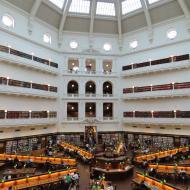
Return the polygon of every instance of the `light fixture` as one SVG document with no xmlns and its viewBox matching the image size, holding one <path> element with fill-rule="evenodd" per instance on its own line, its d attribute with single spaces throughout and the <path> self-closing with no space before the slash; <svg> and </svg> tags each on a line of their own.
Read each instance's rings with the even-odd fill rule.
<svg viewBox="0 0 190 190">
<path fill-rule="evenodd" d="M 74 87 L 74 84 L 70 85 L 73 87 Z"/>
<path fill-rule="evenodd" d="M 133 49 L 137 48 L 138 44 L 138 41 L 136 40 L 132 41 L 129 43 L 129 46 Z"/>
<path fill-rule="evenodd" d="M 72 65 L 73 66 L 76 64 L 73 62 Z"/>
<path fill-rule="evenodd" d="M 76 49 L 78 47 L 78 43 L 75 41 L 71 41 L 70 44 L 70 48 L 72 49 Z"/>
<path fill-rule="evenodd" d="M 51 44 L 51 35 L 47 33 L 46 32 L 43 36 L 43 40 L 46 44 L 47 43 Z"/>
<path fill-rule="evenodd" d="M 89 85 L 90 89 L 92 86 L 93 85 Z"/>
<path fill-rule="evenodd" d="M 13 29 L 14 25 L 14 21 L 13 17 L 7 14 L 6 14 L 2 16 L 2 23 L 6 26 L 10 28 L 11 26 Z"/>
<path fill-rule="evenodd" d="M 91 62 L 89 65 L 90 66 L 92 66 Z"/>
<path fill-rule="evenodd" d="M 74 110 L 74 107 L 72 105 L 71 109 Z"/>
<path fill-rule="evenodd" d="M 91 110 L 92 108 L 90 105 L 89 109 Z"/>
<path fill-rule="evenodd" d="M 107 105 L 106 109 L 109 110 L 109 107 Z"/>
<path fill-rule="evenodd" d="M 107 85 L 106 88 L 109 88 L 109 85 Z"/>
<path fill-rule="evenodd" d="M 103 49 L 106 51 L 110 51 L 112 47 L 111 44 L 107 43 L 106 42 L 103 46 Z"/>
<path fill-rule="evenodd" d="M 177 37 L 177 31 L 173 28 L 172 28 L 168 30 L 167 33 L 167 37 L 172 40 L 173 39 Z"/>
<path fill-rule="evenodd" d="M 106 67 L 109 67 L 108 63 L 107 65 L 106 63 Z"/>
</svg>

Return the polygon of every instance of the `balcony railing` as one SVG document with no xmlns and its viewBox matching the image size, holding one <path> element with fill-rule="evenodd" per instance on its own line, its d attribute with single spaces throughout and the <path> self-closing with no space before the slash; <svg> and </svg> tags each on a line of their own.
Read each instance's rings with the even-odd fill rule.
<svg viewBox="0 0 190 190">
<path fill-rule="evenodd" d="M 84 118 L 80 117 L 68 117 L 64 119 L 64 122 L 68 122 L 71 123 L 69 122 L 73 123 L 72 122 L 87 123 L 89 122 L 90 123 L 106 122 L 117 122 L 118 120 L 117 118 L 113 117 L 99 117 L 93 116 L 95 117 L 82 117 Z"/>
<path fill-rule="evenodd" d="M 190 111 L 182 111 L 178 110 L 174 110 L 172 111 L 134 111 L 124 112 L 123 115 L 124 118 L 190 118 Z"/>
<path fill-rule="evenodd" d="M 37 57 L 37 56 L 32 55 L 25 53 L 21 51 L 16 50 L 6 46 L 0 45 L 0 52 L 4 52 L 5 53 L 10 54 L 21 57 L 27 59 L 32 60 L 39 63 L 47 65 L 51 67 L 58 68 L 58 64 L 49 60 Z"/>
<path fill-rule="evenodd" d="M 116 75 L 116 72 L 108 71 L 97 71 L 93 70 L 89 71 L 82 71 L 76 70 L 78 71 L 74 70 L 65 70 L 64 73 L 67 74 L 82 75 L 100 75 L 105 76 Z"/>
<path fill-rule="evenodd" d="M 145 67 L 157 65 L 176 62 L 182 61 L 189 60 L 190 58 L 189 54 L 185 54 L 183 55 L 175 56 L 162 59 L 150 61 L 143 62 L 141 63 L 137 63 L 125 66 L 122 67 L 122 69 L 123 71 L 135 69 Z"/>
<path fill-rule="evenodd" d="M 69 93 L 68 94 L 64 94 L 64 99 L 65 97 L 68 98 L 79 98 L 83 99 L 88 98 L 94 98 L 105 99 L 106 98 L 117 99 L 117 97 L 112 94 L 96 94 L 90 93 L 82 94 L 72 93 L 74 94 Z"/>
<path fill-rule="evenodd" d="M 190 88 L 190 82 L 176 83 L 173 82 L 173 83 L 158 85 L 154 85 L 138 87 L 126 88 L 123 89 L 123 93 L 126 94 L 132 93 L 145 92 L 155 91 L 170 90 L 185 89 Z"/>
<path fill-rule="evenodd" d="M 0 125 L 1 127 L 12 126 L 28 126 L 47 125 L 55 125 L 57 122 L 57 112 L 51 111 L 50 112 L 46 111 L 31 111 L 33 112 L 27 111 L 14 111 L 0 110 Z"/>
<path fill-rule="evenodd" d="M 123 121 L 124 123 L 133 124 L 144 125 L 142 124 L 159 125 L 177 125 L 181 126 L 182 125 L 186 126 L 189 125 L 190 119 L 190 111 L 185 111 L 176 110 L 172 111 L 140 111 L 128 112 L 124 112 L 123 115 L 124 116 Z"/>
<path fill-rule="evenodd" d="M 34 118 L 38 119 L 45 118 L 56 118 L 57 116 L 57 112 L 53 111 L 14 111 L 4 110 L 0 110 L 0 119 L 27 119 Z"/>
<path fill-rule="evenodd" d="M 169 70 L 180 69 L 190 67 L 190 56 L 189 54 L 185 54 L 183 55 L 175 56 L 157 60 L 143 62 L 141 63 L 136 63 L 121 67 L 123 72 L 120 74 L 123 76 L 129 76 L 138 75 L 146 73 L 150 73 L 164 71 Z"/>
<path fill-rule="evenodd" d="M 14 86 L 15 87 L 28 88 L 40 90 L 53 92 L 57 92 L 57 87 L 52 86 L 44 84 L 41 84 L 30 82 L 21 81 L 7 78 L 3 77 L 0 77 L 0 85 Z"/>
</svg>

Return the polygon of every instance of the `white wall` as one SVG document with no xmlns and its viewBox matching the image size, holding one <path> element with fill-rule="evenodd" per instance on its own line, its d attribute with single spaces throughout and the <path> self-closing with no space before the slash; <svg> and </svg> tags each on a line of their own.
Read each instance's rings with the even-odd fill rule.
<svg viewBox="0 0 190 190">
<path fill-rule="evenodd" d="M 149 74 L 123 78 L 120 75 L 123 65 L 145 61 L 151 59 L 153 60 L 175 55 L 185 54 L 190 52 L 190 36 L 187 30 L 185 19 L 181 18 L 171 21 L 153 26 L 153 43 L 149 42 L 147 32 L 145 29 L 123 35 L 123 48 L 121 52 L 119 48 L 117 36 L 113 35 L 94 35 L 93 43 L 95 51 L 88 52 L 89 46 L 89 35 L 82 33 L 64 33 L 61 47 L 58 46 L 58 37 L 56 29 L 38 20 L 33 21 L 33 33 L 29 36 L 28 29 L 28 15 L 2 3 L 0 6 L 0 17 L 5 13 L 11 14 L 15 20 L 15 29 L 7 29 L 0 20 L 0 44 L 5 45 L 10 45 L 16 49 L 30 54 L 33 52 L 37 56 L 51 60 L 59 64 L 58 75 L 54 75 L 14 65 L 13 63 L 6 63 L 0 60 L 0 76 L 8 76 L 16 80 L 31 81 L 38 83 L 43 83 L 58 87 L 58 98 L 53 100 L 48 99 L 27 97 L 26 96 L 0 95 L 0 109 L 15 110 L 58 110 L 58 122 L 56 126 L 49 126 L 47 130 L 42 129 L 39 127 L 33 131 L 28 131 L 27 128 L 22 128 L 21 132 L 14 133 L 14 129 L 5 130 L 5 137 L 12 137 L 21 135 L 48 133 L 53 131 L 68 132 L 80 132 L 84 131 L 84 126 L 89 124 L 79 123 L 65 123 L 63 122 L 66 117 L 66 109 L 67 102 L 79 102 L 80 117 L 84 115 L 84 106 L 85 102 L 97 102 L 98 116 L 102 116 L 101 105 L 105 102 L 114 102 L 114 117 L 118 118 L 117 122 L 113 123 L 101 123 L 97 124 L 99 131 L 119 131 L 123 130 L 128 131 L 158 133 L 181 134 L 190 134 L 190 130 L 187 127 L 179 132 L 173 126 L 166 126 L 165 130 L 160 129 L 157 125 L 148 129 L 143 126 L 134 129 L 131 125 L 122 124 L 123 111 L 143 110 L 162 110 L 160 111 L 177 109 L 184 110 L 189 110 L 189 98 L 183 98 L 143 100 L 132 100 L 124 101 L 121 97 L 123 88 L 135 86 L 152 85 L 176 82 L 183 82 L 190 81 L 189 69 L 184 69 L 180 70 Z M 90 80 L 95 80 L 97 87 L 97 94 L 102 94 L 102 84 L 106 81 L 112 81 L 114 89 L 113 90 L 115 99 L 111 100 L 107 99 L 96 98 L 92 100 L 81 99 L 70 100 L 66 99 L 67 83 L 71 80 L 75 80 L 79 83 L 80 93 L 84 95 L 84 87 L 86 82 Z M 101 71 L 102 67 L 102 60 L 109 59 L 113 60 L 113 67 L 112 71 L 117 73 L 116 77 L 112 76 L 108 77 L 96 76 L 87 76 L 64 75 L 67 68 L 67 60 L 74 57 L 79 59 L 80 70 L 84 71 L 85 59 L 90 58 L 96 59 L 97 65 L 97 71 Z M 170 40 L 166 38 L 166 31 L 172 27 L 176 28 L 178 35 L 176 39 Z M 52 45 L 45 44 L 42 40 L 42 35 L 47 32 L 52 35 Z M 129 41 L 138 40 L 139 45 L 135 50 L 129 49 Z M 76 40 L 80 46 L 75 50 L 71 50 L 69 44 L 71 40 Z M 106 53 L 102 47 L 105 42 L 112 43 L 112 50 Z M 116 98 L 120 97 L 119 102 Z M 0 133 L 0 138 L 3 136 Z"/>
</svg>

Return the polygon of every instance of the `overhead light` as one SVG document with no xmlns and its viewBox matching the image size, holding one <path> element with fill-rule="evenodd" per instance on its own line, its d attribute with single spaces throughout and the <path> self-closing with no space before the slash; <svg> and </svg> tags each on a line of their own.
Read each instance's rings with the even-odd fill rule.
<svg viewBox="0 0 190 190">
<path fill-rule="evenodd" d="M 47 43 L 51 44 L 51 35 L 47 33 L 43 35 L 43 40 L 46 44 Z"/>
<path fill-rule="evenodd" d="M 132 41 L 129 43 L 129 46 L 133 49 L 135 49 L 138 45 L 138 41 L 136 40 Z"/>
<path fill-rule="evenodd" d="M 2 22 L 5 26 L 14 28 L 14 21 L 13 17 L 7 14 L 6 14 L 2 16 Z"/>
<path fill-rule="evenodd" d="M 74 107 L 72 105 L 71 109 L 74 110 Z"/>
<path fill-rule="evenodd" d="M 167 36 L 169 39 L 173 39 L 177 37 L 177 31 L 173 28 L 169 29 L 167 32 Z"/>
<path fill-rule="evenodd" d="M 90 105 L 89 109 L 91 110 L 92 108 Z"/>
<path fill-rule="evenodd" d="M 103 49 L 106 51 L 110 51 L 112 47 L 111 44 L 107 43 L 106 42 L 103 46 Z"/>
<path fill-rule="evenodd" d="M 76 85 L 72 84 L 72 88 L 73 87 Z"/>
<path fill-rule="evenodd" d="M 76 63 L 72 63 L 72 66 L 76 65 L 74 64 Z"/>
<path fill-rule="evenodd" d="M 78 47 L 78 43 L 75 41 L 71 41 L 70 44 L 71 49 L 76 49 Z"/>
</svg>

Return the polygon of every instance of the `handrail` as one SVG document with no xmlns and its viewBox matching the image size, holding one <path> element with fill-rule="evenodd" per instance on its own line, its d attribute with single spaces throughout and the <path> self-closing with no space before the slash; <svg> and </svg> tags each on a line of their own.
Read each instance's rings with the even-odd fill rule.
<svg viewBox="0 0 190 190">
<path fill-rule="evenodd" d="M 37 186 L 41 185 L 55 182 L 60 180 L 61 177 L 67 174 L 73 173 L 79 171 L 76 169 L 70 169 L 68 170 L 60 171 L 58 172 L 40 175 L 30 177 L 26 178 L 19 179 L 17 180 L 12 180 L 0 183 L 0 188 L 12 187 L 16 190 L 17 189 L 22 189 L 30 187 Z"/>
<path fill-rule="evenodd" d="M 190 82 L 186 82 L 176 83 L 172 82 L 172 83 L 157 85 L 141 86 L 138 87 L 134 86 L 131 88 L 124 88 L 123 90 L 123 94 L 137 93 L 142 92 L 148 92 L 157 91 L 168 90 L 172 90 L 185 89 L 190 88 Z"/>
<path fill-rule="evenodd" d="M 23 52 L 21 51 L 16 50 L 6 46 L 0 45 L 0 52 L 4 52 L 5 53 L 10 54 L 21 57 L 27 59 L 37 62 L 44 64 L 48 66 L 55 67 L 53 68 L 58 68 L 58 64 L 49 60 L 37 57 L 32 54 L 31 55 Z"/>
<path fill-rule="evenodd" d="M 71 144 L 65 142 L 61 142 L 63 143 L 60 143 L 60 146 L 63 148 L 69 149 L 73 151 L 77 151 L 80 155 L 88 159 L 92 159 L 94 157 L 93 154 L 83 149 Z"/>
<path fill-rule="evenodd" d="M 123 112 L 123 117 L 126 118 L 190 118 L 190 111 L 173 110 L 171 111 L 129 111 Z"/>
<path fill-rule="evenodd" d="M 57 92 L 57 87 L 51 86 L 47 84 L 41 84 L 30 82 L 16 80 L 4 77 L 0 77 L 0 85 L 12 86 L 17 87 L 28 88 L 40 90 L 53 92 Z"/>
<path fill-rule="evenodd" d="M 177 154 L 179 152 L 185 152 L 189 151 L 189 147 L 181 147 L 183 148 L 178 148 L 170 150 L 160 152 L 156 153 L 149 154 L 147 155 L 137 156 L 136 158 L 136 162 L 141 163 L 146 160 L 146 161 L 150 161 L 155 159 L 158 158 L 163 158 L 168 156 Z"/>
<path fill-rule="evenodd" d="M 43 163 L 50 162 L 52 164 L 64 164 L 74 166 L 77 164 L 75 159 L 64 158 L 60 158 L 46 157 L 40 157 L 30 156 L 18 155 L 0 154 L 0 160 L 15 159 L 16 157 L 19 161 L 23 161 L 32 160 L 32 162 L 37 163 Z"/>
<path fill-rule="evenodd" d="M 131 70 L 137 69 L 138 68 L 147 67 L 151 67 L 151 66 L 163 64 L 176 62 L 181 61 L 189 60 L 190 59 L 190 55 L 188 54 L 183 54 L 185 55 L 173 56 L 161 59 L 149 61 L 144 62 L 140 63 L 136 63 L 128 65 L 122 67 L 122 71 Z"/>
</svg>

